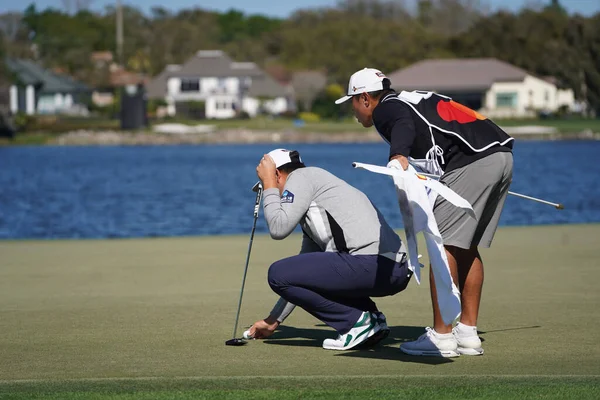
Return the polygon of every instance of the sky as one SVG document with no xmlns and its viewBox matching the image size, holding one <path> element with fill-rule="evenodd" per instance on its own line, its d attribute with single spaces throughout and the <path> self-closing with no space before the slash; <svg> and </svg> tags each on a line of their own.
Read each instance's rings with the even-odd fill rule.
<svg viewBox="0 0 600 400">
<path fill-rule="evenodd" d="M 149 11 L 154 5 L 161 5 L 165 8 L 175 11 L 181 9 L 197 7 L 219 11 L 225 11 L 232 8 L 238 9 L 248 14 L 261 14 L 278 17 L 286 17 L 298 9 L 334 6 L 338 0 L 239 0 L 235 1 L 213 0 L 170 0 L 166 3 L 159 0 L 121 0 L 123 4 L 132 5 L 145 11 Z M 38 9 L 44 9 L 48 7 L 62 8 L 66 1 L 74 4 L 78 0 L 25 0 L 21 3 L 10 0 L 0 0 L 0 13 L 11 11 L 23 11 L 27 4 L 35 3 Z M 561 4 L 571 13 L 580 13 L 586 15 L 590 15 L 600 11 L 600 0 L 562 0 Z M 546 3 L 550 0 L 481 0 L 485 4 L 489 4 L 493 10 L 504 9 L 515 11 L 527 4 L 539 2 Z M 89 1 L 93 10 L 101 10 L 107 5 L 114 5 L 117 0 L 83 0 Z M 416 0 L 407 0 L 408 3 Z"/>
</svg>

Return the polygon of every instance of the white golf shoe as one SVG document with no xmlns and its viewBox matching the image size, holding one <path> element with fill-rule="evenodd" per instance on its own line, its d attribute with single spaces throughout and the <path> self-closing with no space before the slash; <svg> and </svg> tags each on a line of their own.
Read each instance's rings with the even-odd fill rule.
<svg viewBox="0 0 600 400">
<path fill-rule="evenodd" d="M 483 355 L 484 352 L 481 341 L 477 334 L 477 327 L 469 326 L 459 323 L 453 328 L 452 333 L 454 336 L 457 343 L 457 351 L 462 355 Z"/>
<path fill-rule="evenodd" d="M 400 350 L 406 354 L 420 356 L 433 356 L 450 358 L 451 357 L 457 357 L 460 355 L 457 350 L 458 347 L 456 339 L 452 333 L 444 334 L 437 333 L 434 329 L 427 327 L 426 332 L 415 341 L 403 343 L 400 347 Z"/>
<path fill-rule="evenodd" d="M 356 323 L 346 334 L 340 335 L 335 339 L 325 339 L 323 342 L 323 348 L 331 350 L 348 350 L 357 346 L 366 341 L 366 340 L 379 332 L 380 327 L 375 316 L 372 317 L 371 312 L 363 312 Z"/>
<path fill-rule="evenodd" d="M 375 333 L 366 340 L 356 347 L 365 348 L 371 348 L 375 346 L 388 337 L 391 331 L 387 324 L 386 318 L 384 314 L 380 312 L 371 313 L 371 318 L 376 319 L 379 329 L 375 329 Z"/>
</svg>

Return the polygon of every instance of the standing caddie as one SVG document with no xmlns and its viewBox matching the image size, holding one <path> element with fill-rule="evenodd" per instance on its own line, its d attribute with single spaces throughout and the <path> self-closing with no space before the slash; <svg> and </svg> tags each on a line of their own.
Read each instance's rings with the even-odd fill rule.
<svg viewBox="0 0 600 400">
<path fill-rule="evenodd" d="M 480 355 L 484 352 L 476 330 L 484 275 L 482 259 L 477 247 L 490 247 L 495 233 L 512 178 L 513 164 L 512 150 L 513 139 L 489 119 L 445 96 L 431 92 L 419 91 L 397 93 L 392 89 L 390 80 L 378 69 L 366 68 L 353 73 L 349 81 L 347 95 L 337 100 L 337 105 L 350 99 L 356 119 L 366 128 L 374 126 L 383 139 L 390 145 L 389 159 L 391 163 L 398 162 L 405 171 L 410 164 L 422 171 L 442 176 L 440 181 L 469 202 L 474 209 L 477 219 L 470 218 L 463 210 L 453 206 L 441 197 L 436 198 L 433 210 L 443 241 L 453 279 L 460 289 L 462 310 L 460 320 L 454 328 L 444 323 L 437 302 L 434 277 L 430 273 L 430 281 L 434 320 L 433 328 L 427 328 L 425 333 L 415 341 L 402 344 L 399 349 L 411 355 L 454 357 L 461 355 Z"/>
</svg>

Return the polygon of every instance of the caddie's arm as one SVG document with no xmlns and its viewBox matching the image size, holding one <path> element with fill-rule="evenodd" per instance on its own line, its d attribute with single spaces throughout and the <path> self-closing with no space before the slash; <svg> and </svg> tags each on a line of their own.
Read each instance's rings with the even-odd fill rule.
<svg viewBox="0 0 600 400">
<path fill-rule="evenodd" d="M 376 108 L 373 115 L 373 119 L 376 129 L 380 132 L 390 132 L 390 146 L 389 161 L 397 159 L 405 171 L 409 165 L 408 158 L 414 141 L 416 137 L 416 131 L 413 119 L 408 107 L 402 103 L 392 101 L 379 104 Z"/>
</svg>

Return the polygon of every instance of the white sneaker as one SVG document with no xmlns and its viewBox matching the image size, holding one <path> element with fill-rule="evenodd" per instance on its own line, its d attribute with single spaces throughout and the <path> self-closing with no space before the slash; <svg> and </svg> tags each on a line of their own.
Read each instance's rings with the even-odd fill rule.
<svg viewBox="0 0 600 400">
<path fill-rule="evenodd" d="M 444 334 L 437 333 L 434 329 L 427 327 L 426 332 L 415 341 L 403 343 L 400 347 L 401 351 L 407 354 L 421 356 L 453 357 L 457 357 L 460 355 L 457 351 L 457 342 L 452 333 Z"/>
<path fill-rule="evenodd" d="M 377 323 L 376 318 L 371 318 L 371 312 L 363 312 L 354 326 L 350 330 L 350 331 L 343 335 L 338 335 L 337 339 L 325 339 L 323 342 L 323 348 L 331 350 L 348 350 L 353 348 L 364 342 L 379 331 L 380 327 Z"/>
<path fill-rule="evenodd" d="M 364 348 L 371 348 L 375 346 L 388 337 L 391 331 L 387 325 L 386 318 L 384 314 L 380 312 L 371 313 L 371 318 L 375 320 L 379 327 L 374 329 L 375 333 L 357 347 Z"/>
<path fill-rule="evenodd" d="M 484 352 L 481 341 L 477 334 L 477 328 L 459 323 L 453 328 L 452 332 L 457 342 L 457 349 L 458 353 L 465 355 L 482 355 Z"/>
</svg>

